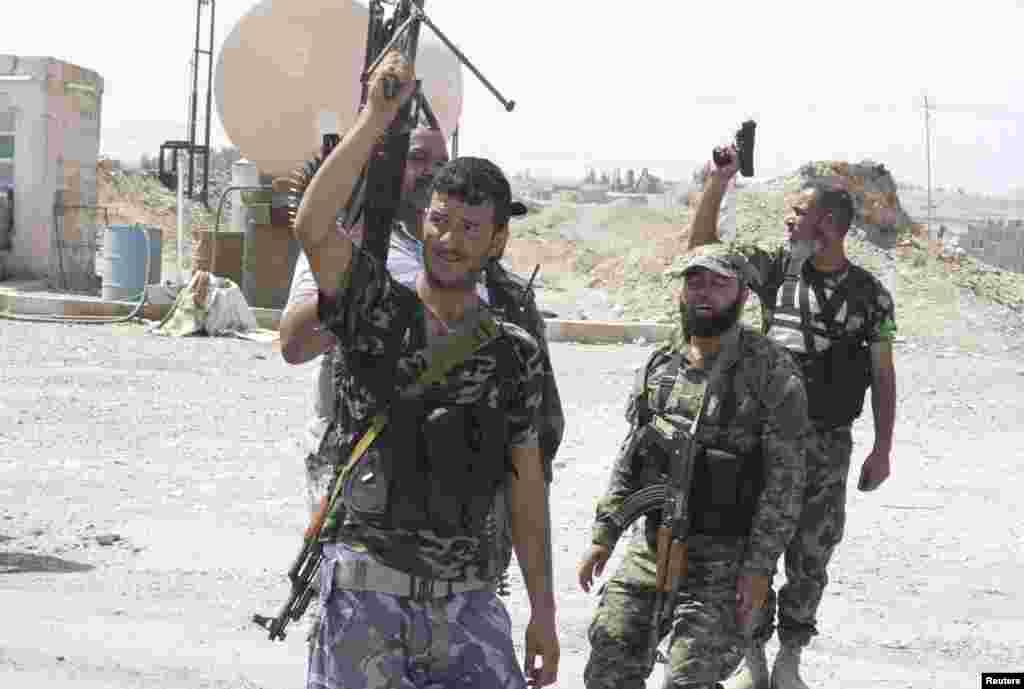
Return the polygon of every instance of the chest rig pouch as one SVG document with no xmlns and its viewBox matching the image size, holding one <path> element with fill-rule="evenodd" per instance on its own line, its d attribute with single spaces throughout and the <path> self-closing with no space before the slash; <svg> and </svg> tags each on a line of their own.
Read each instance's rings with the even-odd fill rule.
<svg viewBox="0 0 1024 689">
<path fill-rule="evenodd" d="M 703 535 L 745 537 L 749 532 L 764 483 L 763 461 L 760 452 L 736 454 L 719 447 L 708 447 L 701 445 L 695 454 L 689 496 L 690 532 Z M 672 462 L 685 461 L 690 436 L 688 423 L 682 423 L 678 416 L 667 414 L 666 406 L 674 386 L 678 385 L 679 362 L 674 357 L 660 382 L 655 404 L 649 408 L 642 404 L 638 411 L 648 419 L 638 430 L 638 442 L 646 453 L 653 453 L 663 481 L 667 478 Z M 715 386 L 704 394 L 714 394 L 720 389 L 723 393 L 715 412 L 704 422 L 720 429 L 728 427 L 735 417 L 737 402 L 731 374 L 727 371 L 725 385 Z M 662 512 L 651 512 L 645 524 L 645 535 L 652 548 L 656 548 L 656 535 Z"/>
<path fill-rule="evenodd" d="M 837 340 L 833 340 L 831 345 L 826 351 L 810 355 L 794 355 L 795 359 L 800 366 L 807 391 L 808 400 L 814 400 L 808 406 L 808 416 L 818 425 L 830 428 L 849 425 L 861 415 L 867 390 L 871 383 L 871 366 L 869 349 L 847 337 Z"/>
<path fill-rule="evenodd" d="M 733 536 L 744 537 L 748 535 L 764 483 L 764 472 L 762 458 L 757 455 L 739 455 L 717 449 L 702 449 L 698 454 L 695 462 L 691 498 L 691 527 L 695 533 L 719 536 Z"/>
<path fill-rule="evenodd" d="M 395 399 L 390 405 L 388 425 L 350 469 L 342 485 L 342 497 L 347 514 L 356 521 L 382 530 L 432 531 L 442 537 L 481 536 L 498 490 L 511 466 L 507 448 L 508 434 L 505 418 L 508 361 L 513 352 L 500 351 L 497 360 L 500 391 L 498 408 L 489 407 L 483 400 L 475 404 L 455 404 L 431 388 L 422 396 Z"/>
</svg>

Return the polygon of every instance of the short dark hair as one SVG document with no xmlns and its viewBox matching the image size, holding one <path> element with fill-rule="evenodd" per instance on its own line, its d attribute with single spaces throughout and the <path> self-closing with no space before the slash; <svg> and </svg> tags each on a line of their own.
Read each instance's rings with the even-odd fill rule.
<svg viewBox="0 0 1024 689">
<path fill-rule="evenodd" d="M 511 216 L 524 214 L 526 208 L 520 203 L 512 201 L 510 184 L 498 166 L 487 159 L 466 156 L 456 158 L 448 162 L 435 177 L 432 191 L 457 197 L 471 205 L 478 205 L 489 200 L 494 206 L 494 222 L 497 227 L 507 226 Z"/>
<path fill-rule="evenodd" d="M 855 215 L 855 208 L 851 194 L 845 189 L 818 184 L 809 184 L 804 187 L 805 190 L 809 189 L 814 191 L 815 197 L 814 207 L 821 210 L 832 214 L 837 225 L 845 231 L 848 231 Z"/>
</svg>

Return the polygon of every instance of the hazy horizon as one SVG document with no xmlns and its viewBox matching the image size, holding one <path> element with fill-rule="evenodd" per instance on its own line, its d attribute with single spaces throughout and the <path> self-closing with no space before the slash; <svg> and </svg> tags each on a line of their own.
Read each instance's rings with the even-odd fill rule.
<svg viewBox="0 0 1024 689">
<path fill-rule="evenodd" d="M 516 101 L 516 110 L 508 114 L 465 68 L 459 152 L 492 157 L 511 174 L 525 169 L 560 178 L 581 178 L 589 167 L 647 167 L 661 178 L 684 179 L 748 116 L 757 120 L 757 177 L 769 178 L 792 172 L 809 160 L 882 161 L 899 181 L 924 187 L 927 181 L 923 94 L 936 106 L 931 118 L 932 185 L 1000 195 L 1024 190 L 1024 143 L 1016 134 L 1024 120 L 1024 71 L 1019 68 L 1018 32 L 1024 21 L 1023 0 L 982 0 L 972 5 L 970 25 L 959 7 L 910 0 L 900 3 L 864 0 L 833 21 L 817 2 L 797 0 L 779 4 L 746 4 L 725 16 L 716 7 L 695 7 L 659 0 L 642 5 L 572 1 L 519 0 L 514 12 L 496 13 L 481 5 L 449 0 L 428 0 L 426 12 L 505 96 Z M 41 0 L 21 5 L 3 51 L 20 55 L 49 55 L 97 71 L 105 80 L 102 114 L 102 152 L 134 164 L 143 154 L 156 155 L 163 140 L 185 138 L 189 61 L 195 38 L 196 3 L 156 4 L 107 0 L 101 6 L 62 0 Z M 217 0 L 214 60 L 224 39 L 255 1 Z M 230 145 L 214 107 L 211 135 L 214 147 Z M 113 20 L 132 29 L 103 36 Z"/>
</svg>

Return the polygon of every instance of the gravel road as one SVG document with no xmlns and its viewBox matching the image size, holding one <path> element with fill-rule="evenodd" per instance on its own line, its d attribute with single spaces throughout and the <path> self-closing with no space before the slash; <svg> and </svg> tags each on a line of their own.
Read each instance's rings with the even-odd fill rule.
<svg viewBox="0 0 1024 689">
<path fill-rule="evenodd" d="M 302 480 L 296 430 L 307 420 L 311 366 L 288 367 L 271 345 L 216 338 L 169 339 L 145 334 L 140 326 L 41 325 L 0 321 L 0 610 L 0 686 L 51 688 L 283 688 L 303 683 L 304 646 L 299 625 L 284 643 L 272 643 L 248 621 L 253 612 L 272 613 L 288 591 L 283 572 L 295 552 L 303 522 Z M 892 480 L 875 494 L 850 493 L 849 519 L 822 611 L 822 633 L 808 651 L 805 676 L 814 687 L 847 688 L 978 686 L 980 671 L 1024 671 L 1024 598 L 1019 587 L 1024 536 L 1024 369 L 1017 343 L 997 339 L 971 353 L 940 339 L 901 344 L 897 355 L 900 405 Z M 563 653 L 559 687 L 579 689 L 587 650 L 585 631 L 596 601 L 574 584 L 576 561 L 586 544 L 593 502 L 604 486 L 608 464 L 626 428 L 621 411 L 634 368 L 645 359 L 650 347 L 554 344 L 553 356 L 567 410 L 568 428 L 553 487 L 556 565 Z M 519 640 L 528 613 L 521 584 L 508 601 Z M 871 444 L 871 421 L 865 418 L 856 426 L 855 472 Z"/>
</svg>

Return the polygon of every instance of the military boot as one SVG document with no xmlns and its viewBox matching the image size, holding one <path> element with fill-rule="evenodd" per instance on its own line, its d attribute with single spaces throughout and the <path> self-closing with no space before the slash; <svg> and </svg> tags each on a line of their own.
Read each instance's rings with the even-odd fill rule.
<svg viewBox="0 0 1024 689">
<path fill-rule="evenodd" d="M 802 647 L 790 645 L 782 645 L 774 663 L 771 676 L 771 689 L 809 689 L 799 675 L 799 666 Z"/>
<path fill-rule="evenodd" d="M 745 648 L 743 659 L 733 674 L 719 684 L 724 689 L 770 689 L 770 677 L 765 654 L 765 649 L 763 643 L 755 643 Z"/>
</svg>

